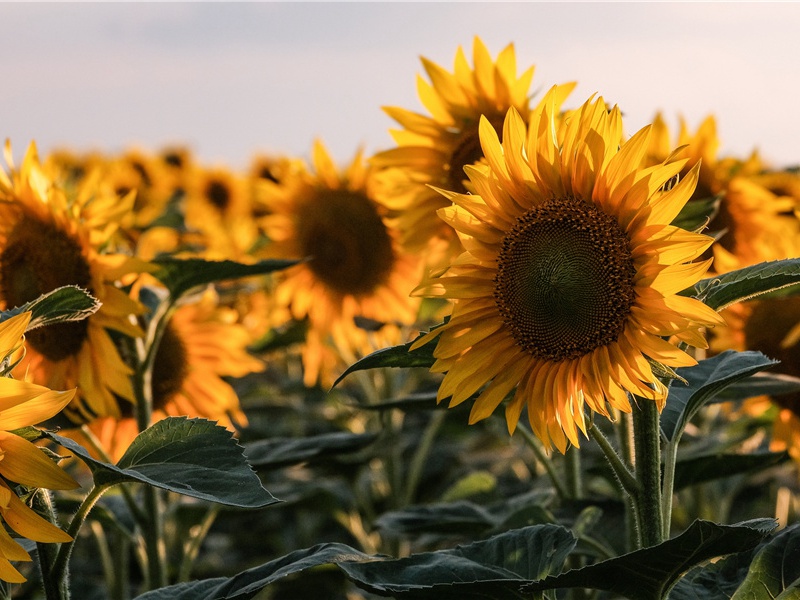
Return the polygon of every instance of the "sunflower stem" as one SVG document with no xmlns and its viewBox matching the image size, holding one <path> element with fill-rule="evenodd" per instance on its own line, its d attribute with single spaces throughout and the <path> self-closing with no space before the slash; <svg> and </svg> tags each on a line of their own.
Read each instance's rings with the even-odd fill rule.
<svg viewBox="0 0 800 600">
<path fill-rule="evenodd" d="M 210 506 L 199 525 L 199 530 L 190 539 L 185 546 L 184 553 L 178 572 L 178 582 L 185 582 L 189 581 L 192 567 L 198 555 L 203 542 L 221 509 L 221 505 L 215 503 Z"/>
<path fill-rule="evenodd" d="M 49 600 L 69 600 L 70 595 L 68 576 L 59 579 L 48 577 L 57 556 L 58 548 L 57 544 L 43 543 L 37 543 L 37 549 L 45 596 Z M 57 519 L 50 494 L 47 490 L 39 489 L 32 496 L 32 506 L 35 511 L 43 515 L 50 522 L 58 526 Z"/>
<path fill-rule="evenodd" d="M 665 447 L 665 452 L 662 497 L 662 533 L 666 540 L 670 536 L 672 513 L 672 506 L 674 490 L 675 471 L 676 467 L 677 457 L 678 440 L 676 439 L 667 443 Z"/>
<path fill-rule="evenodd" d="M 589 422 L 588 432 L 600 448 L 608 462 L 616 478 L 622 492 L 632 497 L 638 496 L 638 481 L 620 456 L 600 429 L 593 422 Z"/>
<path fill-rule="evenodd" d="M 550 479 L 556 493 L 560 500 L 566 500 L 569 496 L 567 489 L 554 468 L 550 457 L 547 455 L 540 442 L 527 427 L 520 423 L 520 425 L 517 429 L 521 432 L 527 443 L 533 452 L 537 460 L 541 463 Z"/>
<path fill-rule="evenodd" d="M 67 529 L 67 533 L 72 537 L 72 541 L 63 543 L 59 547 L 51 568 L 48 574 L 43 577 L 44 580 L 50 580 L 55 585 L 61 586 L 62 584 L 67 582 L 69 559 L 80 529 L 88 516 L 90 512 L 102 496 L 110 487 L 109 485 L 102 485 L 93 487 L 84 499 L 73 517 Z"/>
<path fill-rule="evenodd" d="M 583 494 L 583 487 L 580 452 L 578 447 L 570 446 L 565 453 L 565 469 L 568 492 L 571 499 L 578 500 L 582 498 Z"/>
<path fill-rule="evenodd" d="M 413 502 L 422 474 L 425 464 L 430 454 L 431 448 L 441 427 L 445 420 L 448 412 L 442 408 L 434 412 L 424 432 L 416 451 L 413 456 L 410 465 L 405 488 L 404 505 L 409 505 Z"/>
<path fill-rule="evenodd" d="M 652 400 L 636 397 L 639 406 L 633 410 L 635 473 L 639 488 L 636 501 L 641 545 L 645 547 L 655 546 L 663 541 L 661 503 L 661 471 L 659 414 L 656 404 Z"/>
</svg>

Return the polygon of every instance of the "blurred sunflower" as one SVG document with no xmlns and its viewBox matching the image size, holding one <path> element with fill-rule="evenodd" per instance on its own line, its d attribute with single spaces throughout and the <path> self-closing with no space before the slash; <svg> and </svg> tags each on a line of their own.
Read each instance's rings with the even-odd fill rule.
<svg viewBox="0 0 800 600">
<path fill-rule="evenodd" d="M 9 534 L 3 524 L 7 525 L 19 535 L 34 541 L 49 543 L 69 542 L 72 538 L 60 529 L 31 510 L 16 494 L 6 481 L 14 482 L 29 488 L 72 489 L 80 486 L 36 445 L 11 432 L 17 429 L 38 424 L 52 417 L 62 410 L 73 398 L 75 391 L 57 391 L 10 377 L 9 372 L 3 372 L 0 380 L 0 477 L 0 580 L 19 584 L 26 580 L 10 561 L 31 561 L 30 555 Z M 0 357 L 4 366 L 18 361 L 23 353 L 22 340 L 31 315 L 27 311 L 0 323 Z"/>
<path fill-rule="evenodd" d="M 723 322 L 714 311 L 698 301 L 675 294 L 700 280 L 711 262 L 692 263 L 712 242 L 711 238 L 669 225 L 690 197 L 697 181 L 697 167 L 669 191 L 663 187 L 686 163 L 672 158 L 649 169 L 640 166 L 648 145 L 649 126 L 622 144 L 622 122 L 619 108 L 608 110 L 602 99 L 591 100 L 557 124 L 560 94 L 555 87 L 531 116 L 529 129 L 514 108 L 506 115 L 502 143 L 489 120 L 481 120 L 480 137 L 489 168 L 466 168 L 475 194 L 441 191 L 455 204 L 438 212 L 458 232 L 466 251 L 444 272 L 421 284 L 421 295 L 454 300 L 450 321 L 422 337 L 413 348 L 436 339 L 434 372 L 446 372 L 437 399 L 449 398 L 452 407 L 479 393 L 470 415 L 471 424 L 489 416 L 516 386 L 514 397 L 506 406 L 507 426 L 512 433 L 525 406 L 534 432 L 547 445 L 565 451 L 568 442 L 579 445 L 578 429 L 586 432 L 584 407 L 608 416 L 608 406 L 630 412 L 629 392 L 663 407 L 668 390 L 652 372 L 650 360 L 674 367 L 696 364 L 694 359 L 664 339 L 669 337 L 705 348 L 701 328 Z"/>
<path fill-rule="evenodd" d="M 370 351 L 369 339 L 380 345 L 397 343 L 401 334 L 397 326 L 413 323 L 420 302 L 408 296 L 419 280 L 419 261 L 401 251 L 394 232 L 373 195 L 373 174 L 358 153 L 344 172 L 339 172 L 322 143 L 316 142 L 313 151 L 314 173 L 298 168 L 287 174 L 280 184 L 263 183 L 269 193 L 265 198 L 271 214 L 264 218 L 264 226 L 271 243 L 267 250 L 277 258 L 308 258 L 308 260 L 281 273 L 275 295 L 277 307 L 288 307 L 296 320 L 309 319 L 308 337 L 303 349 L 304 379 L 308 386 L 317 382 L 321 372 L 326 383 L 331 375 L 323 366 L 324 360 L 330 367 L 329 340 L 342 352 L 360 354 Z M 357 319 L 370 320 L 373 331 L 368 332 L 355 324 Z"/>
<path fill-rule="evenodd" d="M 468 191 L 464 167 L 480 161 L 483 156 L 478 135 L 478 125 L 482 114 L 499 134 L 507 110 L 512 106 L 526 119 L 529 112 L 529 91 L 534 71 L 532 66 L 518 77 L 514 46 L 510 43 L 494 61 L 480 38 L 475 37 L 473 44 L 473 67 L 470 66 L 462 48 L 458 48 L 452 73 L 425 58 L 420 59 L 431 83 L 418 76 L 417 85 L 419 98 L 431 116 L 424 115 L 396 107 L 385 107 L 384 111 L 404 128 L 390 131 L 398 147 L 377 154 L 372 159 L 373 164 L 383 170 L 382 177 L 385 181 L 380 194 L 382 203 L 400 213 L 398 227 L 402 233 L 402 243 L 412 252 L 426 251 L 429 264 L 434 264 L 458 254 L 461 250 L 457 235 L 449 225 L 436 217 L 436 210 L 450 205 L 449 200 L 431 189 L 431 185 L 462 193 Z"/>
<path fill-rule="evenodd" d="M 245 327 L 237 322 L 239 314 L 234 310 L 220 306 L 215 292 L 207 290 L 198 300 L 179 306 L 170 318 L 155 357 L 152 381 L 153 395 L 153 423 L 167 416 L 181 416 L 200 417 L 215 421 L 230 429 L 247 423 L 236 392 L 223 377 L 241 377 L 264 369 L 263 363 L 248 353 L 247 348 L 253 338 Z M 88 425 L 99 439 L 104 449 L 114 460 L 118 460 L 139 432 L 131 411 L 127 409 L 122 418 L 106 418 L 96 420 Z"/>
<path fill-rule="evenodd" d="M 117 396 L 132 400 L 131 370 L 122 360 L 107 330 L 114 330 L 128 336 L 142 335 L 141 329 L 132 322 L 132 316 L 141 312 L 141 306 L 129 298 L 116 284 L 120 277 L 147 269 L 145 264 L 126 255 L 101 252 L 116 231 L 120 218 L 132 209 L 133 194 L 120 199 L 113 195 L 95 195 L 96 188 L 89 179 L 72 198 L 51 183 L 40 168 L 34 144 L 30 146 L 18 171 L 14 169 L 10 148 L 6 145 L 6 159 L 11 169 L 10 175 L 0 170 L 0 306 L 7 308 L 19 306 L 61 286 L 77 285 L 93 294 L 101 303 L 100 309 L 86 320 L 58 324 L 29 332 L 28 351 L 23 361 L 35 382 L 56 389 L 79 388 L 75 400 L 65 411 L 72 419 L 87 420 L 103 415 L 119 415 Z"/>
</svg>

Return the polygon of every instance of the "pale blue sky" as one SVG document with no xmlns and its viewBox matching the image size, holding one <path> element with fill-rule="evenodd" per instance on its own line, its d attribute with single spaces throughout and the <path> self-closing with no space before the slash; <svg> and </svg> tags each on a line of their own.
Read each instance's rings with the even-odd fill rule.
<svg viewBox="0 0 800 600">
<path fill-rule="evenodd" d="M 349 159 L 360 145 L 369 153 L 392 146 L 387 130 L 395 124 L 379 107 L 391 104 L 421 111 L 415 85 L 421 54 L 451 70 L 457 45 L 471 53 L 473 35 L 481 35 L 494 56 L 511 41 L 517 49 L 519 71 L 536 64 L 533 89 L 541 90 L 560 82 L 578 80 L 573 106 L 596 91 L 622 108 L 631 133 L 651 120 L 660 109 L 674 128 L 681 113 L 694 128 L 709 113 L 716 114 L 724 153 L 744 156 L 756 147 L 776 165 L 800 164 L 800 4 L 680 3 L 360 3 L 0 4 L 3 43 L 0 52 L 0 138 L 10 138 L 18 155 L 33 138 L 44 152 L 59 146 L 112 152 L 134 145 L 153 150 L 171 142 L 188 144 L 203 161 L 243 167 L 257 150 L 307 156 L 314 138 L 322 138 L 340 162 Z"/>
</svg>

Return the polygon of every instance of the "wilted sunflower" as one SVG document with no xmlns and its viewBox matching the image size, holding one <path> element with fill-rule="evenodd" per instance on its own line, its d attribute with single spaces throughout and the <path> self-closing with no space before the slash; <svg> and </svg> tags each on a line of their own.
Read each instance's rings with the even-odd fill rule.
<svg viewBox="0 0 800 600">
<path fill-rule="evenodd" d="M 239 398 L 233 388 L 223 377 L 240 377 L 263 370 L 264 364 L 247 352 L 247 347 L 252 341 L 252 337 L 244 326 L 237 322 L 238 315 L 235 310 L 219 306 L 216 293 L 209 289 L 198 300 L 179 306 L 171 317 L 155 356 L 152 381 L 153 393 L 153 423 L 167 416 L 185 416 L 207 418 L 231 429 L 237 424 L 244 425 L 248 422 L 240 407 Z M 88 425 L 101 442 L 104 449 L 116 460 L 121 456 L 139 432 L 134 418 L 129 410 L 123 419 L 106 418 L 94 421 Z"/>
<path fill-rule="evenodd" d="M 116 284 L 120 277 L 146 268 L 143 263 L 125 255 L 101 252 L 115 232 L 120 218 L 131 209 L 133 195 L 120 199 L 115 196 L 95 195 L 89 182 L 82 186 L 75 197 L 69 197 L 46 177 L 39 166 L 35 148 L 31 145 L 19 170 L 14 169 L 9 146 L 6 146 L 6 159 L 11 168 L 10 174 L 0 171 L 0 306 L 7 308 L 19 306 L 64 285 L 77 285 L 91 293 L 102 303 L 98 311 L 83 321 L 58 324 L 32 331 L 27 337 L 28 349 L 24 362 L 35 382 L 56 389 L 79 388 L 75 400 L 65 411 L 74 419 L 87 420 L 103 415 L 119 415 L 116 396 L 133 399 L 129 367 L 124 364 L 109 334 L 109 329 L 131 336 L 141 335 L 141 330 L 131 322 L 131 316 L 140 312 L 139 304 L 131 300 Z"/>
<path fill-rule="evenodd" d="M 462 193 L 466 193 L 464 167 L 480 161 L 483 156 L 478 135 L 478 125 L 482 114 L 499 134 L 508 108 L 513 107 L 526 119 L 529 113 L 529 91 L 534 71 L 532 66 L 518 77 L 514 47 L 510 43 L 494 61 L 480 38 L 476 37 L 473 44 L 473 67 L 470 66 L 462 48 L 458 48 L 452 73 L 425 58 L 421 59 L 431 84 L 419 76 L 417 83 L 419 98 L 431 116 L 420 114 L 396 107 L 384 107 L 385 112 L 404 128 L 390 131 L 398 147 L 377 154 L 372 160 L 374 165 L 384 169 L 381 201 L 400 213 L 398 227 L 402 233 L 402 243 L 412 252 L 427 251 L 429 265 L 451 257 L 462 251 L 457 236 L 450 225 L 436 217 L 436 210 L 450 205 L 449 200 L 431 189 L 430 185 Z"/>
<path fill-rule="evenodd" d="M 374 200 L 372 174 L 359 153 L 344 172 L 340 173 L 322 144 L 317 141 L 313 151 L 314 174 L 305 168 L 293 170 L 279 185 L 264 181 L 265 190 L 270 185 L 265 201 L 271 212 L 263 221 L 271 244 L 267 250 L 277 258 L 309 259 L 281 273 L 275 295 L 277 305 L 289 307 L 294 318 L 299 320 L 308 319 L 309 331 L 303 354 L 306 384 L 312 385 L 318 380 L 329 338 L 340 348 L 358 354 L 371 350 L 367 345 L 367 332 L 356 325 L 356 319 L 370 320 L 374 326 L 370 334 L 380 345 L 397 343 L 399 334 L 396 325 L 413 323 L 420 301 L 409 298 L 409 293 L 419 281 L 418 261 L 402 252 L 396 239 L 396 234 L 382 214 L 382 207 Z"/>
<path fill-rule="evenodd" d="M 455 300 L 451 320 L 419 340 L 415 347 L 438 338 L 432 371 L 445 373 L 437 399 L 450 398 L 451 407 L 479 392 L 469 419 L 473 423 L 490 415 L 516 386 L 516 391 L 505 412 L 509 431 L 513 431 L 525 406 L 535 434 L 547 445 L 565 451 L 568 441 L 578 446 L 577 430 L 586 431 L 584 407 L 608 416 L 608 406 L 631 412 L 628 392 L 663 406 L 668 392 L 652 371 L 649 359 L 675 368 L 695 364 L 694 359 L 662 338 L 672 337 L 696 346 L 706 346 L 700 328 L 722 322 L 719 316 L 702 302 L 675 294 L 701 279 L 711 262 L 692 263 L 712 242 L 711 238 L 668 225 L 692 194 L 697 180 L 697 168 L 667 192 L 662 188 L 686 163 L 672 158 L 648 170 L 640 167 L 648 142 L 649 126 L 622 144 L 622 117 L 616 107 L 608 111 L 602 99 L 590 100 L 557 125 L 558 89 L 553 89 L 531 117 L 529 132 L 519 114 L 511 108 L 505 120 L 502 145 L 492 123 L 483 119 L 479 133 L 489 168 L 467 168 L 475 194 L 442 191 L 455 205 L 438 212 L 458 232 L 466 250 L 445 273 L 420 285 L 423 295 Z"/>
<path fill-rule="evenodd" d="M 39 542 L 51 543 L 68 542 L 73 538 L 37 514 L 19 499 L 6 481 L 14 482 L 30 488 L 63 489 L 75 489 L 79 485 L 38 447 L 11 431 L 37 424 L 54 416 L 66 406 L 74 396 L 74 391 L 56 391 L 18 379 L 12 379 L 6 371 L 0 378 L 0 477 L 0 580 L 19 584 L 26 579 L 9 561 L 31 561 L 30 555 L 8 533 L 4 524 L 21 536 Z M 27 311 L 0 323 L 0 358 L 4 366 L 17 362 L 23 352 L 22 338 L 31 316 Z"/>
</svg>

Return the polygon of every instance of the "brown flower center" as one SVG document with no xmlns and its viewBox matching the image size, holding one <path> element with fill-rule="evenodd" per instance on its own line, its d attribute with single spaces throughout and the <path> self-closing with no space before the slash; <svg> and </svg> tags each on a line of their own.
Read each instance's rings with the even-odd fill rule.
<svg viewBox="0 0 800 600">
<path fill-rule="evenodd" d="M 465 127 L 460 134 L 447 166 L 447 189 L 463 194 L 468 192 L 463 182 L 468 179 L 463 167 L 479 162 L 484 156 L 479 137 L 479 122 L 475 121 L 471 127 Z M 500 113 L 493 115 L 486 115 L 498 135 L 502 135 L 504 116 Z"/>
<path fill-rule="evenodd" d="M 172 325 L 168 324 L 164 332 L 154 360 L 152 379 L 153 401 L 153 408 L 160 410 L 180 391 L 188 374 L 188 357 L 186 347 L 183 341 Z"/>
<path fill-rule="evenodd" d="M 499 254 L 494 297 L 504 321 L 518 345 L 536 357 L 554 362 L 577 358 L 618 339 L 623 330 L 635 298 L 634 281 L 635 270 L 627 236 L 614 217 L 605 213 L 594 205 L 571 197 L 553 199 L 521 216 L 505 237 Z"/>
<path fill-rule="evenodd" d="M 221 212 L 224 212 L 230 204 L 231 200 L 231 191 L 228 185 L 221 181 L 217 180 L 210 180 L 205 187 L 205 195 L 209 202 Z"/>
<path fill-rule="evenodd" d="M 393 267 L 395 258 L 390 235 L 374 204 L 363 193 L 346 190 L 315 189 L 305 201 L 300 202 L 297 217 L 297 229 L 299 245 L 303 256 L 311 257 L 309 267 L 317 278 L 333 291 L 343 295 L 364 295 L 372 293 L 377 287 L 387 281 Z"/>
<path fill-rule="evenodd" d="M 800 343 L 786 348 L 781 346 L 781 342 L 789 331 L 800 322 L 800 297 L 789 297 L 754 301 L 750 302 L 751 312 L 744 329 L 747 349 L 760 351 L 770 358 L 781 360 L 780 364 L 775 367 L 776 371 L 797 377 L 800 377 Z M 781 406 L 791 410 L 800 418 L 800 393 L 775 396 L 774 401 Z"/>
<path fill-rule="evenodd" d="M 92 293 L 90 268 L 83 254 L 80 243 L 54 224 L 24 214 L 8 235 L 7 243 L 0 253 L 0 294 L 7 307 L 16 307 L 33 300 L 45 293 L 66 285 L 76 285 Z M 77 354 L 88 336 L 88 319 L 76 322 L 62 323 L 36 329 L 26 334 L 27 343 L 45 357 L 53 361 L 59 361 Z"/>
</svg>

